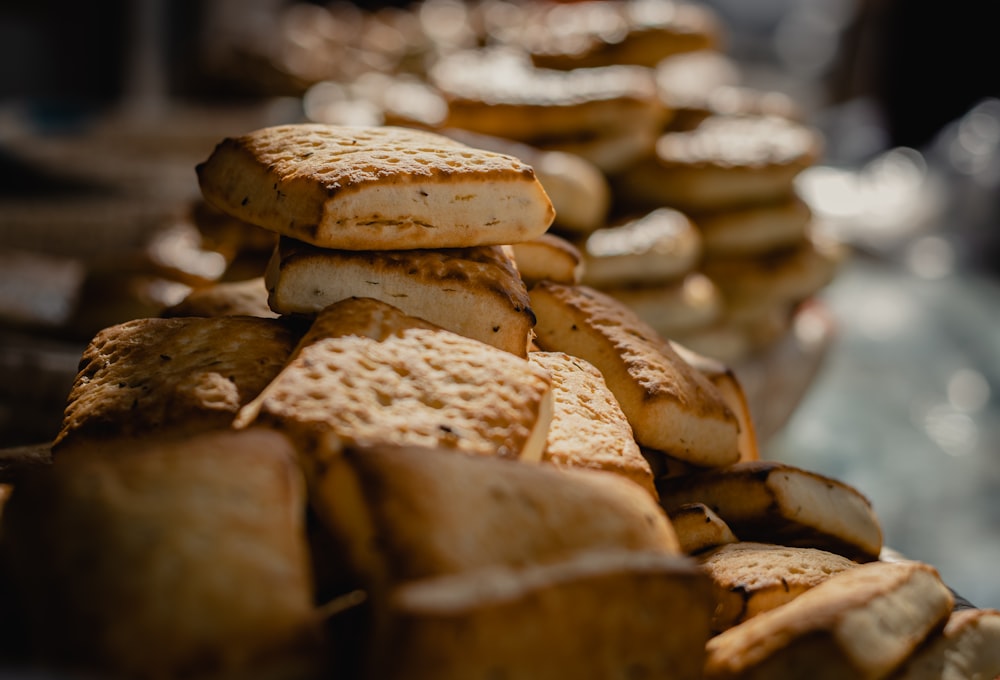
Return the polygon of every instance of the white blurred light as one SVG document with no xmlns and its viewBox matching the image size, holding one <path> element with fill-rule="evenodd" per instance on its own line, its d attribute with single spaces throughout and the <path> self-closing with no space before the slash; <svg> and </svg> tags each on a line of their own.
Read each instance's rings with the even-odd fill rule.
<svg viewBox="0 0 1000 680">
<path fill-rule="evenodd" d="M 979 436 L 977 425 L 969 415 L 954 410 L 951 406 L 942 404 L 930 408 L 924 417 L 924 428 L 928 436 L 946 453 L 953 456 L 965 455 L 973 451 L 978 442 Z"/>
<path fill-rule="evenodd" d="M 946 277 L 954 271 L 956 260 L 954 249 L 948 241 L 939 236 L 926 236 L 916 240 L 909 246 L 906 258 L 909 269 L 918 276 L 925 279 L 940 279 Z"/>
<path fill-rule="evenodd" d="M 961 369 L 954 372 L 950 377 L 947 384 L 947 393 L 949 402 L 954 408 L 964 412 L 971 413 L 977 412 L 983 409 L 989 401 L 991 394 L 991 389 L 986 379 L 980 372 L 970 369 Z"/>
</svg>

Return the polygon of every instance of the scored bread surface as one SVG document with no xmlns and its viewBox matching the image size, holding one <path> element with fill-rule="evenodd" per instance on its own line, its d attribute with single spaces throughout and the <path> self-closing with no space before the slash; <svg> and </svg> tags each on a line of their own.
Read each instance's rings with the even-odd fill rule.
<svg viewBox="0 0 1000 680">
<path fill-rule="evenodd" d="M 539 459 L 551 415 L 551 379 L 543 369 L 507 352 L 416 319 L 391 306 L 373 299 L 353 298 L 327 307 L 296 349 L 296 355 L 255 401 L 242 410 L 236 424 L 241 428 L 258 419 L 301 434 L 331 434 L 348 443 L 437 446 L 481 454 Z M 375 331 L 370 335 L 357 335 L 357 329 Z"/>
<path fill-rule="evenodd" d="M 323 247 L 357 250 L 458 247 L 512 243 L 544 234 L 554 218 L 553 206 L 530 166 L 510 156 L 473 148 L 434 133 L 394 127 L 356 127 L 315 124 L 293 124 L 260 129 L 241 137 L 225 139 L 197 169 L 200 188 L 206 200 L 227 213 L 248 222 Z"/>
<path fill-rule="evenodd" d="M 271 260 L 265 276 L 270 307 L 281 314 L 313 314 L 334 303 L 352 297 L 364 297 L 377 299 L 397 307 L 405 313 L 431 322 L 446 329 L 522 356 L 526 353 L 529 336 L 535 320 L 526 288 L 507 250 L 499 245 L 457 249 L 371 251 L 351 251 L 318 248 L 289 238 L 282 238 Z"/>
</svg>

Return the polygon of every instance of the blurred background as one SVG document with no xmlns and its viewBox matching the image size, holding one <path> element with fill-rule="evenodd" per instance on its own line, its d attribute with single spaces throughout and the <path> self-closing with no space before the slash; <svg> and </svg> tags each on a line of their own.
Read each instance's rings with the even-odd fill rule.
<svg viewBox="0 0 1000 680">
<path fill-rule="evenodd" d="M 851 248 L 834 280 L 818 294 L 825 313 L 796 318 L 793 347 L 779 347 L 760 360 L 739 363 L 761 422 L 763 454 L 843 479 L 867 494 L 883 522 L 888 546 L 935 565 L 954 589 L 979 607 L 1000 607 L 1000 500 L 1000 99 L 986 4 L 963 0 L 942 5 L 919 0 L 705 0 L 725 28 L 724 50 L 740 67 L 745 85 L 789 94 L 826 139 L 823 160 L 800 175 L 797 185 L 829 233 Z M 141 278 L 134 257 L 155 232 L 182 219 L 198 191 L 193 169 L 223 137 L 271 124 L 316 119 L 319 94 L 370 72 L 399 70 L 425 50 L 427 36 L 459 46 L 469 39 L 469 6 L 450 0 L 429 0 L 421 5 L 286 2 L 275 0 L 132 0 L 4 2 L 0 11 L 0 387 L 0 446 L 48 441 L 55 433 L 80 352 L 92 331 L 117 320 L 150 313 L 181 296 L 191 281 L 176 277 Z"/>
</svg>

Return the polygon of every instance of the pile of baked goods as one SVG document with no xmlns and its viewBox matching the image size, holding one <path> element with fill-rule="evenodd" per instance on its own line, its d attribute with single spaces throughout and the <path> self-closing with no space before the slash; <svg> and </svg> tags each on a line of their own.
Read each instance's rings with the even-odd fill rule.
<svg viewBox="0 0 1000 680">
<path fill-rule="evenodd" d="M 955 597 L 928 563 L 886 557 L 879 521 L 869 500 L 847 483 L 776 461 L 761 460 L 741 385 L 726 365 L 664 338 L 623 302 L 581 281 L 587 264 L 544 239 L 557 213 L 532 167 L 520 159 L 414 129 L 297 124 L 267 128 L 222 141 L 196 171 L 204 198 L 217 210 L 273 233 L 277 240 L 262 280 L 245 289 L 215 283 L 168 314 L 108 326 L 88 342 L 49 459 L 1 467 L 4 498 L 0 554 L 4 600 L 2 652 L 7 664 L 108 677 L 371 678 L 986 678 L 1000 674 L 1000 611 L 955 608 Z"/>
<path fill-rule="evenodd" d="M 357 29 L 334 40 L 316 38 L 318 63 L 324 50 L 357 49 L 372 66 L 360 73 L 343 73 L 331 53 L 327 73 L 314 69 L 303 99 L 308 120 L 336 124 L 385 124 L 424 128 L 532 161 L 557 210 L 550 235 L 567 240 L 588 262 L 583 281 L 622 300 L 658 331 L 731 365 L 768 352 L 790 336 L 797 315 L 834 277 L 843 255 L 840 245 L 820 237 L 810 206 L 796 194 L 796 177 L 821 159 L 825 141 L 788 94 L 748 84 L 742 65 L 726 54 L 727 27 L 710 5 L 670 0 L 593 0 L 578 2 L 483 0 L 459 8 L 444 0 L 424 0 L 396 13 L 362 13 L 352 17 Z M 331 34 L 327 22 L 349 22 L 338 8 L 313 15 L 314 29 L 296 23 L 295 41 L 312 32 Z M 398 32 L 405 49 L 379 50 L 383 42 L 365 35 Z"/>
</svg>

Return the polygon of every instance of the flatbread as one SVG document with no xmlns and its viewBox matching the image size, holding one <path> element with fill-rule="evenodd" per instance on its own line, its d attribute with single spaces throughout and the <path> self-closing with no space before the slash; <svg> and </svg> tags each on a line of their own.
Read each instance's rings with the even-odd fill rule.
<svg viewBox="0 0 1000 680">
<path fill-rule="evenodd" d="M 708 574 L 714 585 L 717 601 L 712 624 L 714 633 L 721 632 L 762 613 L 789 602 L 834 574 L 856 567 L 857 563 L 841 555 L 818 549 L 784 546 L 778 544 L 743 541 L 725 544 L 700 554 L 697 558 L 703 571 Z"/>
<path fill-rule="evenodd" d="M 781 462 L 757 460 L 680 475 L 656 478 L 661 504 L 669 512 L 682 505 L 694 502 L 704 503 L 723 519 L 742 540 L 775 543 L 792 546 L 817 548 L 837 553 L 854 560 L 867 562 L 877 559 L 882 547 L 882 529 L 870 502 L 859 490 L 842 481 Z"/>
<path fill-rule="evenodd" d="M 236 218 L 321 247 L 355 250 L 461 247 L 507 244 L 544 234 L 554 218 L 553 207 L 531 167 L 510 156 L 475 149 L 435 133 L 395 127 L 357 127 L 314 124 L 291 124 L 260 129 L 239 137 L 224 139 L 197 169 L 199 185 L 206 200 Z"/>
<path fill-rule="evenodd" d="M 529 287 L 542 280 L 548 280 L 560 283 L 575 284 L 580 282 L 583 269 L 583 258 L 578 248 L 571 242 L 552 233 L 546 233 L 536 239 L 509 246 L 522 279 Z"/>
<path fill-rule="evenodd" d="M 255 277 L 250 279 L 220 282 L 192 290 L 183 300 L 163 310 L 161 317 L 174 317 L 197 316 L 204 317 L 231 316 L 251 316 L 265 318 L 276 318 L 280 315 L 271 309 L 267 300 L 268 296 L 263 277 Z"/>
<path fill-rule="evenodd" d="M 239 432 L 224 429 L 192 435 L 159 435 L 109 440 L 100 447 L 55 457 L 51 465 L 37 467 L 18 478 L 17 489 L 4 511 L 4 573 L 29 614 L 18 625 L 31 631 L 38 662 L 99 677 L 315 677 L 322 664 L 321 632 L 313 598 L 313 582 L 304 527 L 306 489 L 293 445 L 278 432 L 256 429 Z"/>
<path fill-rule="evenodd" d="M 676 507 L 668 514 L 683 551 L 688 554 L 695 555 L 702 552 L 725 544 L 734 543 L 738 540 L 726 523 L 707 506 L 701 503 L 691 503 Z"/>
<path fill-rule="evenodd" d="M 635 438 L 640 445 L 664 451 L 684 460 L 701 465 L 722 465 L 737 460 L 739 427 L 735 416 L 726 405 L 718 391 L 702 374 L 682 360 L 664 339 L 621 303 L 607 295 L 587 286 L 570 286 L 543 281 L 529 292 L 537 315 L 536 344 L 544 350 L 564 352 L 587 360 L 599 369 L 632 426 Z"/>
<path fill-rule="evenodd" d="M 407 314 L 427 320 L 443 328 L 494 346 L 522 357 L 526 354 L 529 337 L 535 321 L 527 291 L 509 252 L 501 246 L 483 246 L 463 249 L 356 251 L 320 248 L 289 238 L 282 238 L 270 261 L 265 276 L 270 308 L 282 314 L 315 314 L 331 304 L 352 297 L 364 297 L 377 299 L 397 307 Z"/>
<path fill-rule="evenodd" d="M 560 352 L 529 352 L 529 360 L 546 369 L 553 378 L 554 412 L 542 461 L 559 467 L 601 469 L 617 473 L 639 484 L 655 498 L 656 492 L 651 469 L 635 441 L 627 419 L 598 369 L 585 360 Z"/>
<path fill-rule="evenodd" d="M 664 104 L 659 100 L 651 70 L 645 67 L 620 65 L 566 71 L 536 68 L 524 52 L 508 47 L 493 47 L 488 49 L 462 50 L 444 55 L 430 70 L 429 79 L 446 97 L 449 107 L 446 126 L 527 142 L 569 140 L 601 136 L 633 130 L 638 133 L 660 128 L 669 114 Z"/>
<path fill-rule="evenodd" d="M 635 206 L 669 206 L 693 214 L 704 211 L 732 209 L 786 199 L 794 194 L 794 181 L 798 174 L 818 162 L 824 148 L 823 138 L 818 130 L 808 125 L 777 116 L 733 115 L 712 115 L 692 130 L 666 132 L 657 140 L 654 157 L 634 165 L 615 178 L 614 186 L 624 204 Z"/>
<path fill-rule="evenodd" d="M 409 583 L 395 592 L 391 610 L 393 634 L 380 641 L 373 655 L 379 663 L 371 676 L 393 680 L 466 680 L 473 678 L 532 678 L 536 680 L 622 677 L 624 668 L 635 677 L 698 680 L 701 676 L 710 600 L 703 575 L 684 558 L 647 552 L 609 551 L 582 553 L 559 563 L 500 569 L 486 569 Z"/>
<path fill-rule="evenodd" d="M 53 443 L 54 454 L 72 444 L 127 436 L 140 437 L 160 431 L 194 432 L 229 426 L 239 410 L 262 391 L 283 367 L 299 337 L 293 326 L 279 320 L 250 317 L 185 318 L 141 318 L 101 330 L 90 342 L 82 354 L 79 371 L 68 396 L 62 426 Z"/>
<path fill-rule="evenodd" d="M 242 409 L 234 425 L 243 428 L 255 422 L 267 423 L 291 434 L 306 444 L 323 437 L 351 444 L 439 447 L 476 454 L 537 461 L 541 456 L 552 411 L 551 379 L 546 371 L 522 358 L 408 315 L 395 307 L 371 298 L 353 298 L 331 305 L 319 314 L 296 350 L 294 357 L 255 400 Z"/>
<path fill-rule="evenodd" d="M 669 208 L 659 208 L 643 215 L 595 230 L 586 237 L 581 248 L 584 261 L 582 283 L 595 288 L 624 287 L 634 285 L 653 285 L 677 280 L 694 270 L 699 263 L 703 252 L 701 233 L 686 215 Z"/>
<path fill-rule="evenodd" d="M 872 562 L 836 574 L 782 606 L 761 614 L 712 638 L 707 644 L 705 680 L 760 680 L 784 677 L 808 677 L 820 680 L 840 680 L 844 678 L 885 678 L 901 665 L 926 638 L 943 626 L 950 614 L 953 601 L 952 595 L 933 568 L 923 563 Z"/>
</svg>

